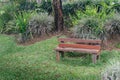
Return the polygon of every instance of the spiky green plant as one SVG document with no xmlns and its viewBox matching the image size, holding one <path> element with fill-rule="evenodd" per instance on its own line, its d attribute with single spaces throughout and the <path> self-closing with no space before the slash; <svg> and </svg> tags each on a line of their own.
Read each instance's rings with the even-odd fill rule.
<svg viewBox="0 0 120 80">
<path fill-rule="evenodd" d="M 108 65 L 104 71 L 102 73 L 102 80 L 120 80 L 120 65 L 119 61 L 114 61 L 116 62 L 111 62 L 111 65 Z"/>
<path fill-rule="evenodd" d="M 105 25 L 106 37 L 108 37 L 108 39 L 112 39 L 113 38 L 117 39 L 120 35 L 120 19 L 119 15 L 114 15 L 114 17 L 108 20 Z"/>
<path fill-rule="evenodd" d="M 24 33 L 26 31 L 28 24 L 30 18 L 32 14 L 31 12 L 23 12 L 25 11 L 21 12 L 17 14 L 15 14 L 16 25 L 18 29 L 19 34 L 20 33 Z"/>
<path fill-rule="evenodd" d="M 99 33 L 98 25 L 99 27 L 99 23 L 96 19 L 88 18 L 90 19 L 85 19 L 80 21 L 78 25 L 76 25 L 73 32 L 74 36 L 75 37 L 85 39 L 96 39 L 100 37 L 98 37 L 99 35 L 98 31 Z"/>
<path fill-rule="evenodd" d="M 31 17 L 30 23 L 29 21 L 29 26 L 27 32 L 28 33 L 29 33 L 33 36 L 39 36 L 43 35 L 48 34 L 53 30 L 54 26 L 53 27 L 54 18 L 52 16 L 48 16 L 48 14 L 46 13 L 39 13 L 41 14 L 36 13 L 36 15 L 35 13 L 33 17 Z"/>
</svg>

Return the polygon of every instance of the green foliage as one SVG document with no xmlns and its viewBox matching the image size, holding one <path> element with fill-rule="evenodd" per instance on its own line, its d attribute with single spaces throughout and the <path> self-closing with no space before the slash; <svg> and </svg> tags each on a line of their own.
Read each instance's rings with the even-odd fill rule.
<svg viewBox="0 0 120 80">
<path fill-rule="evenodd" d="M 99 35 L 100 30 L 99 27 L 99 23 L 96 19 L 90 18 L 91 19 L 87 19 L 79 21 L 79 24 L 75 26 L 74 31 L 73 30 L 74 37 L 78 38 L 87 39 L 94 39 L 99 38 L 100 34 Z"/>
<path fill-rule="evenodd" d="M 22 43 L 30 39 L 38 36 L 42 36 L 47 35 L 52 32 L 52 31 L 54 28 L 53 24 L 54 20 L 54 19 L 53 17 L 48 15 L 47 13 L 43 13 L 29 12 L 21 12 L 23 13 L 18 13 L 20 14 L 16 15 L 16 24 L 15 22 L 16 26 L 17 27 L 15 27 L 18 33 L 19 33 L 16 37 L 17 41 L 21 43 L 22 41 Z"/>
<path fill-rule="evenodd" d="M 25 11 L 18 13 L 19 14 L 15 14 L 15 18 L 17 29 L 19 33 L 24 33 L 26 30 L 28 26 L 29 20 L 32 15 L 32 13 L 30 12 L 23 12 Z"/>
<path fill-rule="evenodd" d="M 91 2 L 92 1 L 86 0 L 82 1 L 84 0 L 78 0 L 76 1 L 75 1 L 63 4 L 63 12 L 64 16 L 72 15 L 73 16 L 77 17 L 76 11 L 78 10 L 85 11 L 86 10 L 86 6 L 89 4 L 90 6 Z"/>
<path fill-rule="evenodd" d="M 105 25 L 105 29 L 107 37 L 110 39 L 115 38 L 116 40 L 118 36 L 119 38 L 120 32 L 120 16 L 118 15 L 114 15 L 114 17 L 108 20 Z"/>
<path fill-rule="evenodd" d="M 117 48 L 120 48 L 120 43 L 118 43 L 114 46 Z"/>
<path fill-rule="evenodd" d="M 52 32 L 52 31 L 54 27 L 53 28 L 54 19 L 51 15 L 50 17 L 47 13 L 38 13 L 40 14 L 36 13 L 35 12 L 34 16 L 32 16 L 29 22 L 28 29 L 27 27 L 26 33 L 29 33 L 32 37 L 35 36 L 40 36 L 48 34 L 51 32 Z"/>
<path fill-rule="evenodd" d="M 18 11 L 22 11 L 35 10 L 37 8 L 36 5 L 37 3 L 34 1 L 30 1 L 32 2 L 25 0 L 10 0 L 10 1 L 12 4 L 17 6 L 17 11 L 18 9 L 17 13 Z"/>
<path fill-rule="evenodd" d="M 14 15 L 13 14 L 15 10 L 15 6 L 11 5 L 12 4 L 9 4 L 5 5 L 1 8 L 0 13 L 0 33 L 4 33 L 6 29 L 6 25 L 9 21 L 13 19 Z"/>
<path fill-rule="evenodd" d="M 114 3 L 113 9 L 117 10 L 115 11 L 119 13 L 120 13 L 120 1 L 118 0 L 116 0 Z"/>
<path fill-rule="evenodd" d="M 111 61 L 111 65 L 108 65 L 106 69 L 102 72 L 102 80 L 119 80 L 120 78 L 120 65 L 119 61 L 116 61 L 112 63 Z"/>
<path fill-rule="evenodd" d="M 18 33 L 17 27 L 15 21 L 16 20 L 11 20 L 7 23 L 6 23 L 5 27 L 6 25 L 6 30 L 5 28 L 4 33 L 10 34 L 17 33 Z"/>
<path fill-rule="evenodd" d="M 52 4 L 51 0 L 41 0 L 43 1 L 39 4 L 38 5 L 37 7 L 41 9 L 49 14 L 51 14 L 53 10 L 52 9 Z"/>
<path fill-rule="evenodd" d="M 102 40 L 106 38 L 105 32 L 106 32 L 104 28 L 104 25 L 107 20 L 111 18 L 112 18 L 115 13 L 115 10 L 112 9 L 114 5 L 113 6 L 112 1 L 107 1 L 110 3 L 108 4 L 107 2 L 103 1 L 99 1 L 99 5 L 95 0 L 94 4 L 91 4 L 86 6 L 86 10 L 84 12 L 80 11 L 78 11 L 76 12 L 78 17 L 79 18 L 75 20 L 75 19 L 71 22 L 73 22 L 75 26 L 77 24 L 78 27 L 76 29 L 75 27 L 74 36 L 82 38 L 85 37 L 83 38 L 88 38 L 92 39 L 89 37 L 87 36 L 93 36 L 94 39 L 95 37 L 96 36 L 101 39 L 102 39 Z M 79 19 L 81 19 L 80 21 L 79 23 Z"/>
<path fill-rule="evenodd" d="M 63 5 L 63 9 L 64 16 L 67 16 L 63 19 L 65 19 L 65 24 L 66 26 L 69 25 L 67 26 L 72 25 L 72 26 L 76 25 L 77 22 L 78 24 L 79 19 L 85 18 L 88 17 L 95 17 L 96 19 L 98 18 L 101 24 L 100 26 L 102 27 L 107 18 L 111 17 L 116 13 L 115 8 L 116 5 L 118 9 L 118 1 L 114 2 L 113 0 L 106 0 L 108 1 L 100 0 L 95 0 L 95 1 L 93 0 L 89 1 L 91 0 L 86 0 L 84 1 L 73 1 L 72 3 L 68 3 Z M 65 7 L 64 9 L 64 6 L 68 6 L 69 7 Z M 67 23 L 69 22 L 73 24 L 71 24 Z"/>
</svg>

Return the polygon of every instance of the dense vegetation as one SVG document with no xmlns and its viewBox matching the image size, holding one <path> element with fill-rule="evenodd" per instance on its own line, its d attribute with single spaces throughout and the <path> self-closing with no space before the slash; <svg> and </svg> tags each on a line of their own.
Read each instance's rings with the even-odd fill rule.
<svg viewBox="0 0 120 80">
<path fill-rule="evenodd" d="M 116 34 L 120 35 L 119 31 L 120 29 L 120 20 L 119 14 L 120 8 L 120 4 L 119 0 L 96 0 L 83 0 L 85 1 L 79 0 L 75 0 L 77 1 L 70 1 L 72 2 L 66 1 L 68 2 L 63 2 L 63 8 L 64 22 L 64 26 L 67 28 L 73 27 L 72 31 L 74 35 L 74 37 L 83 38 L 91 38 L 89 39 L 98 38 L 103 39 L 107 37 L 108 38 L 110 37 L 108 36 L 113 36 Z M 1 6 L 0 15 L 0 33 L 5 33 L 9 34 L 13 33 L 23 35 L 21 36 L 24 43 L 25 40 L 35 37 L 33 36 L 41 33 L 41 31 L 43 31 L 47 34 L 52 31 L 49 30 L 54 30 L 54 32 L 56 28 L 54 27 L 50 27 L 48 26 L 53 26 L 53 19 L 48 19 L 46 18 L 52 17 L 52 12 L 53 12 L 51 0 L 45 1 L 47 0 L 43 0 L 40 5 L 35 2 L 29 2 L 25 0 L 21 1 L 17 0 L 11 0 L 11 1 L 2 7 Z M 32 25 L 34 30 L 30 30 L 28 29 L 32 26 L 29 24 L 35 24 L 33 25 Z M 39 14 L 45 13 L 49 14 L 47 15 L 39 16 Z M 34 20 L 34 18 L 36 15 L 38 19 Z M 42 25 L 41 28 L 36 28 L 38 27 L 36 26 L 40 27 L 38 26 Z M 112 25 L 113 25 L 117 26 L 113 28 Z M 106 26 L 108 25 L 112 27 L 110 27 Z M 32 32 L 35 31 L 35 33 Z M 44 27 L 47 26 L 49 27 Z M 116 18 L 117 16 L 117 20 Z M 47 21 L 48 20 L 50 21 Z M 40 22 L 42 23 L 39 23 Z M 91 35 L 88 35 L 89 34 Z"/>
<path fill-rule="evenodd" d="M 75 0 L 77 1 L 70 1 L 72 2 L 66 1 L 68 2 L 63 2 L 63 6 L 64 22 L 64 26 L 67 28 L 73 27 L 72 31 L 74 35 L 74 37 L 83 38 L 100 38 L 102 39 L 106 37 L 110 37 L 107 35 L 114 36 L 117 32 L 118 36 L 120 34 L 119 31 L 120 27 L 119 23 L 120 23 L 119 19 L 119 15 L 120 7 L 119 0 L 114 1 L 112 0 L 89 0 L 83 0 L 85 1 L 79 0 Z M 22 42 L 26 41 L 26 40 L 34 37 L 34 35 L 37 35 L 41 33 L 41 31 L 42 31 L 46 32 L 47 35 L 50 29 L 51 30 L 55 30 L 55 27 L 44 27 L 44 25 L 47 26 L 53 26 L 53 19 L 49 19 L 48 23 L 47 21 L 50 15 L 52 18 L 52 12 L 53 12 L 51 0 L 46 1 L 44 0 L 40 3 L 42 4 L 38 4 L 35 2 L 29 2 L 25 0 L 21 1 L 17 0 L 11 0 L 11 1 L 2 7 L 1 6 L 0 15 L 0 33 L 5 33 L 10 34 L 12 33 L 21 35 L 23 36 L 20 36 L 22 40 L 21 40 Z M 40 16 L 35 20 L 34 20 L 34 16 L 36 16 L 43 13 L 48 14 L 48 18 L 47 15 L 42 15 L 45 17 Z M 34 27 L 32 31 L 27 28 L 31 27 L 32 26 L 29 24 L 33 24 Z M 106 28 L 106 24 L 112 26 L 108 28 L 110 29 L 109 31 L 107 26 Z M 43 28 L 41 26 L 41 30 L 37 26 L 39 27 L 40 25 L 43 25 Z M 112 28 L 113 23 L 114 25 L 115 23 L 116 27 Z M 43 22 L 39 21 L 37 21 L 41 19 Z M 35 33 L 32 32 L 35 31 Z M 44 23 L 45 21 L 45 24 L 42 23 Z M 34 15 L 33 17 L 33 13 Z M 117 16 L 117 20 L 116 18 Z M 42 22 L 40 23 L 38 22 Z M 50 21 L 50 25 L 49 23 Z M 85 29 L 87 30 L 84 30 Z M 89 34 L 91 35 L 88 35 Z M 106 36 L 103 36 L 104 35 Z M 96 37 L 97 36 L 99 37 Z"/>
</svg>

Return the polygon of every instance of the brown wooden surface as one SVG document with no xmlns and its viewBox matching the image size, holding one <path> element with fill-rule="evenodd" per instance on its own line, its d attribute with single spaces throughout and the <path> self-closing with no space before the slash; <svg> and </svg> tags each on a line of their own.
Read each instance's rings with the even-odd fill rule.
<svg viewBox="0 0 120 80">
<path fill-rule="evenodd" d="M 56 56 L 56 60 L 59 61 L 60 59 L 60 55 L 59 51 L 57 51 Z"/>
<path fill-rule="evenodd" d="M 62 43 L 58 45 L 59 47 L 64 48 L 75 48 L 88 49 L 93 49 L 100 50 L 100 46 L 92 45 L 80 44 L 68 44 Z"/>
<path fill-rule="evenodd" d="M 96 63 L 97 59 L 97 55 L 96 54 L 92 54 L 92 62 L 95 63 Z"/>
<path fill-rule="evenodd" d="M 101 44 L 101 40 L 85 40 L 73 38 L 59 38 L 58 41 L 61 42 L 68 42 L 79 43 L 83 43 L 90 44 L 88 43 L 95 44 Z"/>
<path fill-rule="evenodd" d="M 92 54 L 98 54 L 99 55 L 100 50 L 91 49 L 87 49 L 75 48 L 64 48 L 58 47 L 54 50 L 58 51 L 71 52 L 79 52 Z"/>
</svg>

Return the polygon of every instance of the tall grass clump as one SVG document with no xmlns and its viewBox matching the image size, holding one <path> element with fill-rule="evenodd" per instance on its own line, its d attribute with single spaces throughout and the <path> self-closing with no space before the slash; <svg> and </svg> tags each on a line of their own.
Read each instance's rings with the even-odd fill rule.
<svg viewBox="0 0 120 80">
<path fill-rule="evenodd" d="M 90 19 L 85 19 L 78 22 L 80 23 L 76 25 L 73 31 L 73 33 L 74 37 L 84 39 L 96 39 L 100 37 L 98 37 L 100 34 L 99 23 L 100 22 L 95 19 L 89 18 Z"/>
<path fill-rule="evenodd" d="M 113 15 L 115 16 L 110 19 L 106 21 L 105 25 L 106 37 L 109 39 L 118 39 L 120 35 L 120 18 L 119 14 L 117 15 Z"/>
<path fill-rule="evenodd" d="M 120 62 L 116 61 L 114 63 L 110 62 L 112 63 L 106 67 L 106 68 L 102 73 L 102 80 L 120 80 Z"/>
<path fill-rule="evenodd" d="M 35 37 L 47 35 L 53 31 L 54 27 L 53 25 L 54 19 L 52 16 L 48 16 L 48 14 L 46 13 L 34 13 L 34 14 L 30 19 L 28 23 L 27 27 L 24 28 L 26 28 L 24 32 L 28 39 L 34 38 Z M 23 29 L 22 27 L 21 29 Z"/>
<path fill-rule="evenodd" d="M 0 33 L 5 33 L 7 28 L 6 25 L 8 22 L 14 18 L 14 14 L 13 16 L 15 10 L 15 6 L 10 4 L 9 4 L 2 6 L 0 12 Z"/>
<path fill-rule="evenodd" d="M 31 17 L 34 13 L 35 12 L 26 12 L 22 11 L 24 12 L 20 12 L 16 14 L 15 15 L 15 29 L 18 35 L 18 39 L 20 39 L 17 41 L 22 42 L 26 41 L 27 37 L 26 32 L 28 27 L 29 21 Z"/>
</svg>

